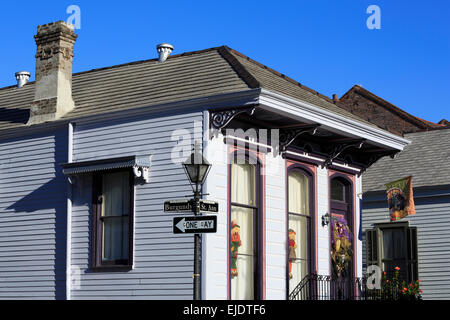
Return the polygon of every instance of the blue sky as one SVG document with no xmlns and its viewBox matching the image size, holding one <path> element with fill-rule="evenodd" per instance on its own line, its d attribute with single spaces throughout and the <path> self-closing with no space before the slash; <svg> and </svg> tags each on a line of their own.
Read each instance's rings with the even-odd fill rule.
<svg viewBox="0 0 450 320">
<path fill-rule="evenodd" d="M 19 2 L 5 1 L 0 5 L 0 87 L 15 84 L 14 73 L 20 70 L 31 71 L 33 81 L 35 65 L 35 45 L 33 36 L 38 25 L 69 18 L 66 10 L 69 5 L 78 5 L 81 10 L 81 29 L 76 31 L 79 36 L 75 46 L 74 72 L 156 57 L 155 45 L 167 41 L 175 46 L 174 54 L 217 46 L 226 45 L 328 96 L 335 93 L 341 96 L 356 83 L 408 112 L 421 118 L 436 122 L 443 118 L 450 119 L 450 0 L 421 1 L 389 0 L 355 0 L 229 1 L 151 1 L 23 1 Z M 378 5 L 381 10 L 381 29 L 369 30 L 365 23 L 370 16 L 366 11 L 369 5 Z"/>
</svg>

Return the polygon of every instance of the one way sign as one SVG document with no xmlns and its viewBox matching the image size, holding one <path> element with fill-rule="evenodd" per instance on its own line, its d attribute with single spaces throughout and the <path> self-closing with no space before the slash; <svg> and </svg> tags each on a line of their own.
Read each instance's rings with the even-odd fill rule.
<svg viewBox="0 0 450 320">
<path fill-rule="evenodd" d="M 173 217 L 173 234 L 188 233 L 217 233 L 217 216 L 195 216 L 193 217 Z"/>
</svg>

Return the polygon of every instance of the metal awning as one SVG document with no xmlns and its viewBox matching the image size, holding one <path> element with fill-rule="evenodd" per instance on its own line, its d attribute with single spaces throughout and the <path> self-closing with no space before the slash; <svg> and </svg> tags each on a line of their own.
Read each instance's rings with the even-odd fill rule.
<svg viewBox="0 0 450 320">
<path fill-rule="evenodd" d="M 61 164 L 61 166 L 65 175 L 73 175 L 90 173 L 100 171 L 110 170 L 115 169 L 119 169 L 132 168 L 134 172 L 136 177 L 143 177 L 148 183 L 148 175 L 149 169 L 151 165 L 151 155 L 144 156 L 131 156 L 105 159 L 76 162 Z"/>
</svg>

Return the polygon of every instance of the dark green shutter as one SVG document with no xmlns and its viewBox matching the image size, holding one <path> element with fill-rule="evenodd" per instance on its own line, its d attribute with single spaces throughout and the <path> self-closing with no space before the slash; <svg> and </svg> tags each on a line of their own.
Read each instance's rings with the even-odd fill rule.
<svg viewBox="0 0 450 320">
<path fill-rule="evenodd" d="M 407 250 L 408 268 L 409 278 L 408 276 L 410 282 L 417 280 L 418 280 L 418 260 L 417 237 L 417 228 L 415 227 L 408 227 L 407 230 Z"/>
<path fill-rule="evenodd" d="M 377 229 L 368 229 L 370 230 L 366 230 L 366 267 L 372 265 L 378 265 L 378 236 Z"/>
</svg>

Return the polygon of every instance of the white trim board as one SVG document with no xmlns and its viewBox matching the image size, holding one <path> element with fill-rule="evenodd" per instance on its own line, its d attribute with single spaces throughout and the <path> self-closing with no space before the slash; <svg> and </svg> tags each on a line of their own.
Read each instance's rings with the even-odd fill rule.
<svg viewBox="0 0 450 320">
<path fill-rule="evenodd" d="M 324 109 L 320 108 L 308 103 L 279 94 L 266 89 L 261 89 L 261 93 L 259 98 L 260 108 L 273 112 L 281 113 L 289 117 L 297 119 L 303 122 L 320 124 L 325 128 L 330 131 L 358 138 L 363 138 L 379 146 L 393 148 L 400 151 L 412 141 L 408 140 L 384 130 L 346 117 Z"/>
</svg>

